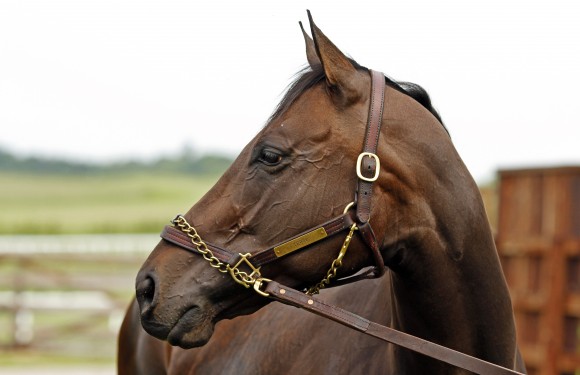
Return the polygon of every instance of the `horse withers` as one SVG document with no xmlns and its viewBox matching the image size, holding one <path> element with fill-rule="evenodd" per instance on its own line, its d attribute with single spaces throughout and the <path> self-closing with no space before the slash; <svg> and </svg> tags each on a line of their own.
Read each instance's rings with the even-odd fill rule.
<svg viewBox="0 0 580 375">
<path fill-rule="evenodd" d="M 260 293 L 262 281 L 272 280 L 295 289 L 316 292 L 316 288 L 356 274 L 364 275 L 369 266 L 389 268 L 385 276 L 322 291 L 321 300 L 345 307 L 401 331 L 511 369 L 525 370 L 518 353 L 511 303 L 478 188 L 460 158 L 426 94 L 414 85 L 400 84 L 381 76 L 387 86 L 379 98 L 384 104 L 376 134 L 369 136 L 368 125 L 375 99 L 368 70 L 345 56 L 310 19 L 312 39 L 305 33 L 309 66 L 295 81 L 261 132 L 250 142 L 213 188 L 184 215 L 176 219 L 143 265 L 136 279 L 136 299 L 125 318 L 119 341 L 119 374 L 247 373 L 260 374 L 297 373 L 334 373 L 437 374 L 466 372 L 436 360 L 355 332 L 291 307 L 272 303 Z M 361 161 L 361 152 L 372 137 L 377 149 Z M 375 170 L 365 176 L 363 165 Z M 351 228 L 350 245 L 344 240 Z"/>
</svg>

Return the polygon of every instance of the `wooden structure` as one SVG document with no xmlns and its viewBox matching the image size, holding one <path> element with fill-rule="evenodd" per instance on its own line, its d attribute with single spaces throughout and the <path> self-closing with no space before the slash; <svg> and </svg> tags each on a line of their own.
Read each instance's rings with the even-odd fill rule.
<svg viewBox="0 0 580 375">
<path fill-rule="evenodd" d="M 519 344 L 530 374 L 549 375 L 580 375 L 580 167 L 569 167 L 500 171 L 499 206 L 496 242 L 512 298 L 517 326 Z"/>
</svg>

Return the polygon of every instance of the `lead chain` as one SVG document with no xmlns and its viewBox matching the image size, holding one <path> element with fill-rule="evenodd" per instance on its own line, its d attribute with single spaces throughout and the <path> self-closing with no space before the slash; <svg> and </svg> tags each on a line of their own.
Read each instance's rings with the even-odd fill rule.
<svg viewBox="0 0 580 375">
<path fill-rule="evenodd" d="M 182 232 L 186 233 L 191 240 L 191 241 L 196 247 L 198 251 L 203 257 L 207 261 L 208 261 L 211 267 L 218 269 L 219 272 L 225 273 L 229 272 L 229 265 L 220 261 L 213 253 L 208 247 L 207 245 L 201 238 L 194 227 L 189 224 L 183 216 L 179 215 L 173 220 L 173 224 L 178 226 Z"/>
<path fill-rule="evenodd" d="M 358 228 L 355 222 L 350 228 L 349 233 L 345 239 L 338 256 L 332 263 L 329 269 L 325 278 L 317 284 L 309 288 L 306 292 L 306 294 L 311 295 L 318 294 L 320 290 L 324 288 L 329 285 L 332 279 L 336 277 L 337 271 L 342 265 L 342 261 L 345 255 L 351 241 L 354 233 Z"/>
<path fill-rule="evenodd" d="M 261 276 L 259 270 L 255 268 L 249 260 L 252 254 L 239 254 L 240 258 L 239 262 L 232 267 L 232 266 L 219 260 L 208 247 L 206 243 L 201 238 L 194 227 L 190 225 L 184 217 L 180 215 L 171 222 L 175 225 L 190 238 L 191 242 L 195 245 L 197 250 L 210 265 L 212 267 L 223 273 L 229 273 L 233 279 L 233 280 L 247 288 L 254 284 Z M 238 268 L 243 265 L 248 267 L 253 271 L 250 273 L 243 271 Z"/>
</svg>

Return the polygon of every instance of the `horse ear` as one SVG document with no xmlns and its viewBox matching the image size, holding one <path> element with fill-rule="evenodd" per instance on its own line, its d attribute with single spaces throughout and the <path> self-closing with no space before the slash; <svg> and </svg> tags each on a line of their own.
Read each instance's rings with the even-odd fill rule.
<svg viewBox="0 0 580 375">
<path fill-rule="evenodd" d="M 306 48 L 306 52 L 307 58 L 309 65 L 313 68 L 316 66 L 322 65 L 316 51 L 316 48 L 314 42 L 311 37 L 307 34 L 303 26 L 302 22 L 299 22 L 300 27 L 302 31 L 304 37 Z"/>
<path fill-rule="evenodd" d="M 312 18 L 310 11 L 307 11 L 316 53 L 325 73 L 327 84 L 331 90 L 331 92 L 345 104 L 351 103 L 360 98 L 360 89 L 355 78 L 357 71 L 350 61 L 324 34 L 315 24 Z"/>
</svg>

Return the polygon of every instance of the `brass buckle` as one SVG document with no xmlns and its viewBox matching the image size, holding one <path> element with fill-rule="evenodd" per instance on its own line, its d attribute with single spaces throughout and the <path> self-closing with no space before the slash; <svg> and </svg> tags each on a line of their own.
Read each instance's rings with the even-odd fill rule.
<svg viewBox="0 0 580 375">
<path fill-rule="evenodd" d="M 373 153 L 367 152 L 363 152 L 358 156 L 356 170 L 357 176 L 362 180 L 369 182 L 373 182 L 377 180 L 379 175 L 380 169 L 380 161 L 377 155 Z M 363 156 L 364 157 L 366 156 L 375 159 L 376 163 L 376 167 L 374 176 L 370 178 L 363 176 L 361 170 Z"/>
</svg>

